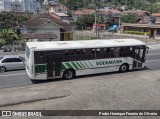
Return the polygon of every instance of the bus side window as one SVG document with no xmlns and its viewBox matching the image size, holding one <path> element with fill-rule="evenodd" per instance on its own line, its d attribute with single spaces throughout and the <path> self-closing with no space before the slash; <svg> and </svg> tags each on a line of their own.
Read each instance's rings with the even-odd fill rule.
<svg viewBox="0 0 160 119">
<path fill-rule="evenodd" d="M 80 55 L 81 51 L 82 50 L 77 50 L 77 54 Z"/>
<path fill-rule="evenodd" d="M 120 53 L 120 48 L 114 48 L 114 57 L 117 57 L 115 58 L 119 57 Z"/>
<path fill-rule="evenodd" d="M 109 58 L 110 57 L 110 53 L 111 49 L 109 48 L 104 48 L 105 58 Z"/>
<path fill-rule="evenodd" d="M 113 58 L 114 58 L 114 48 L 111 48 L 110 51 L 110 57 Z"/>
<path fill-rule="evenodd" d="M 92 49 L 92 54 L 95 54 L 96 53 L 96 49 Z"/>
<path fill-rule="evenodd" d="M 66 50 L 65 53 L 65 55 L 68 55 L 68 50 Z"/>
<path fill-rule="evenodd" d="M 100 49 L 96 49 L 96 54 L 100 54 Z"/>
<path fill-rule="evenodd" d="M 71 50 L 71 55 L 74 55 L 75 53 L 75 51 L 73 50 Z"/>
<path fill-rule="evenodd" d="M 124 55 L 124 48 L 122 46 L 119 51 L 120 53 L 120 57 L 123 57 Z"/>
<path fill-rule="evenodd" d="M 84 53 L 86 52 L 84 48 L 81 52 L 81 54 L 86 54 Z"/>
</svg>

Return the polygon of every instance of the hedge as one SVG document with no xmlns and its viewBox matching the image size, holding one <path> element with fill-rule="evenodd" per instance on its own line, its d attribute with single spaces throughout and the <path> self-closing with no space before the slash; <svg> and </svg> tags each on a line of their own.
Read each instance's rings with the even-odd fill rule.
<svg viewBox="0 0 160 119">
<path fill-rule="evenodd" d="M 149 35 L 150 33 L 149 32 L 145 32 L 135 31 L 129 31 L 125 30 L 127 31 L 123 31 L 123 33 L 130 34 L 143 35 L 147 35 L 145 34 Z"/>
</svg>

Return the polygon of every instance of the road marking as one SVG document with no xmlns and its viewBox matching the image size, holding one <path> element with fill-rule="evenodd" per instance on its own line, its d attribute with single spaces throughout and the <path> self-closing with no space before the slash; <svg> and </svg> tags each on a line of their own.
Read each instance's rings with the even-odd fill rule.
<svg viewBox="0 0 160 119">
<path fill-rule="evenodd" d="M 145 62 L 155 62 L 160 61 L 160 59 L 158 60 L 149 60 Z"/>
<path fill-rule="evenodd" d="M 0 77 L 4 77 L 11 76 L 22 75 L 27 73 L 19 73 L 17 74 L 12 74 L 4 75 L 0 75 Z"/>
<path fill-rule="evenodd" d="M 152 53 L 151 54 L 147 54 L 147 56 L 158 55 L 160 55 L 160 53 L 154 53 L 156 54 Z"/>
</svg>

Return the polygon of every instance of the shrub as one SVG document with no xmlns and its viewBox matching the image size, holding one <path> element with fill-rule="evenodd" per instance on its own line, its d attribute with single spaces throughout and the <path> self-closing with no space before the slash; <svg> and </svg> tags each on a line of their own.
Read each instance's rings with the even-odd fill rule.
<svg viewBox="0 0 160 119">
<path fill-rule="evenodd" d="M 143 35 L 147 35 L 145 34 L 149 35 L 150 33 L 149 32 L 145 32 L 135 31 L 129 31 L 127 30 L 122 32 L 126 34 L 130 34 Z"/>
</svg>

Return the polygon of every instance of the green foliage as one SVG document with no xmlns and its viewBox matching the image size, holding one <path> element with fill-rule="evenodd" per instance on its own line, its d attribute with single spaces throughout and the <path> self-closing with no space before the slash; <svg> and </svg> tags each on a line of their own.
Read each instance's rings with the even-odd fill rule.
<svg viewBox="0 0 160 119">
<path fill-rule="evenodd" d="M 151 33 L 147 32 L 134 31 L 125 30 L 123 33 L 127 34 L 131 34 L 142 35 L 147 35 L 145 34 L 149 35 Z"/>
<path fill-rule="evenodd" d="M 2 12 L 0 15 L 0 38 L 4 40 L 5 40 L 6 43 L 12 42 L 14 40 L 18 40 L 20 39 L 18 35 L 17 34 L 13 32 L 13 27 L 17 26 L 18 25 L 22 22 L 28 20 L 28 17 L 24 15 L 17 16 L 17 15 L 7 12 Z"/>
<path fill-rule="evenodd" d="M 95 18 L 94 14 L 90 14 L 92 15 L 84 15 L 80 17 L 76 20 L 76 23 L 77 29 L 83 29 L 81 28 L 86 26 L 86 24 L 93 23 L 95 22 Z"/>
<path fill-rule="evenodd" d="M 2 39 L 0 39 L 0 47 L 6 44 L 4 40 Z"/>
<path fill-rule="evenodd" d="M 124 5 L 128 6 L 126 7 L 131 10 L 132 9 L 136 9 L 145 10 L 151 12 L 151 13 L 156 12 L 160 12 L 160 2 L 156 2 L 159 0 L 60 0 L 60 2 L 68 7 L 69 9 L 74 10 L 85 8 L 89 8 L 93 9 L 98 6 L 101 7 L 107 6 L 115 8 L 120 8 L 120 6 Z"/>
<path fill-rule="evenodd" d="M 65 5 L 70 9 L 75 10 L 82 8 L 87 8 L 88 6 L 92 1 L 93 0 L 60 0 L 61 3 Z"/>
<path fill-rule="evenodd" d="M 139 18 L 131 14 L 129 14 L 127 15 L 122 16 L 121 21 L 122 19 L 122 23 L 135 23 L 138 19 Z"/>
<path fill-rule="evenodd" d="M 97 8 L 96 4 L 89 4 L 88 9 L 96 9 Z"/>
</svg>

